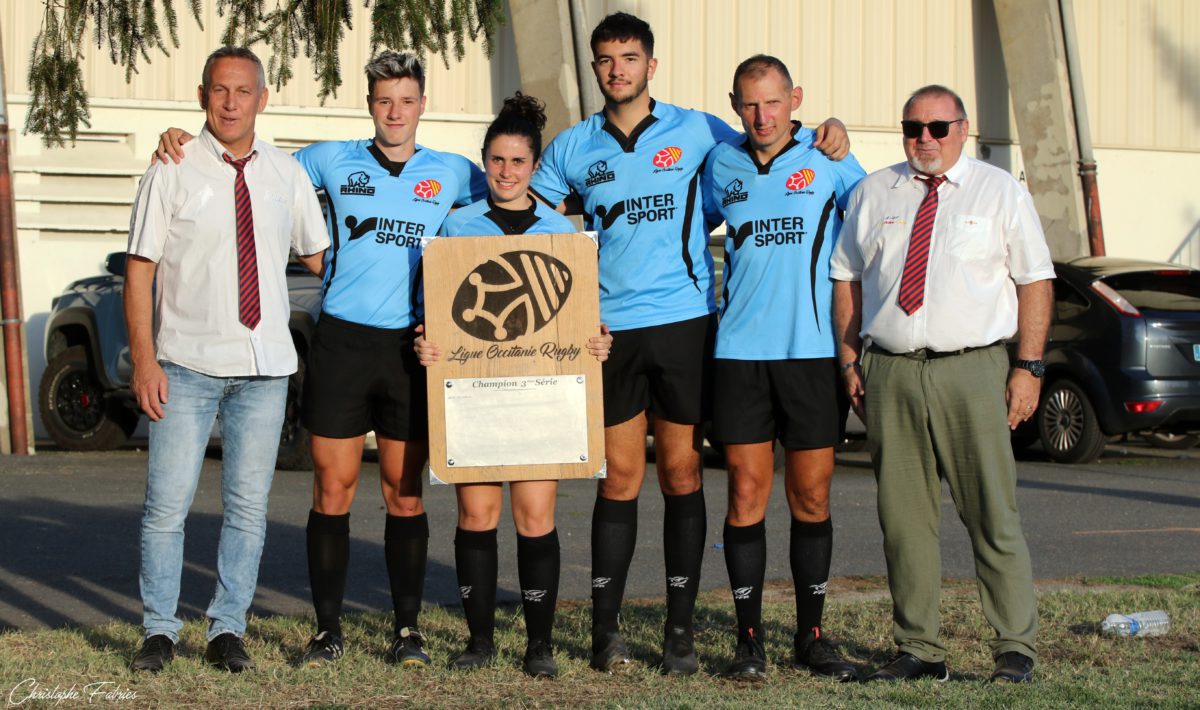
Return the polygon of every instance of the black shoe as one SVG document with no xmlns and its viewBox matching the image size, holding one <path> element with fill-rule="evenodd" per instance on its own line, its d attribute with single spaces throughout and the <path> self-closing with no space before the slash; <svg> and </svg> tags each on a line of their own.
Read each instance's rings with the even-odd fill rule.
<svg viewBox="0 0 1200 710">
<path fill-rule="evenodd" d="M 310 667 L 317 667 L 325 663 L 329 663 L 339 660 L 344 654 L 344 647 L 342 637 L 329 631 L 320 631 L 308 642 L 302 658 L 302 663 Z"/>
<path fill-rule="evenodd" d="M 858 670 L 854 665 L 846 661 L 834 646 L 821 636 L 820 627 L 816 627 L 804 637 L 797 633 L 794 640 L 794 666 L 798 668 L 807 668 L 814 674 L 833 678 L 841 682 L 849 682 L 858 680 Z"/>
<path fill-rule="evenodd" d="M 938 682 L 946 682 L 949 678 L 945 662 L 926 662 L 909 653 L 900 653 L 890 662 L 867 677 L 865 682 L 882 681 L 913 680 L 929 676 Z"/>
<path fill-rule="evenodd" d="M 661 667 L 661 672 L 666 675 L 691 675 L 696 673 L 699 668 L 698 660 L 695 652 L 693 632 L 691 628 L 672 626 L 666 629 L 663 647 L 663 657 Z"/>
<path fill-rule="evenodd" d="M 757 682 L 766 679 L 766 658 L 765 651 L 761 638 L 753 629 L 749 629 L 746 634 L 740 636 L 737 645 L 733 661 L 723 674 L 727 678 L 732 680 Z"/>
<path fill-rule="evenodd" d="M 430 657 L 423 651 L 424 636 L 415 627 L 405 627 L 400 630 L 399 634 L 392 643 L 387 653 L 387 659 L 391 662 L 406 667 L 427 667 L 431 661 Z"/>
<path fill-rule="evenodd" d="M 161 671 L 165 665 L 174 658 L 174 643 L 166 635 L 156 634 L 145 639 L 140 649 L 131 662 L 130 669 L 136 672 L 150 672 L 155 673 Z"/>
<path fill-rule="evenodd" d="M 494 661 L 496 656 L 496 649 L 492 639 L 471 637 L 465 650 L 452 661 L 451 668 L 457 670 L 472 670 L 491 665 Z"/>
<path fill-rule="evenodd" d="M 1003 653 L 996 658 L 996 663 L 994 672 L 990 678 L 990 682 L 1009 682 L 1014 683 L 1029 682 L 1033 680 L 1034 659 L 1015 651 Z"/>
<path fill-rule="evenodd" d="M 594 670 L 610 673 L 619 667 L 631 662 L 627 648 L 618 631 L 601 631 L 593 630 L 592 641 L 592 654 L 590 665 Z"/>
<path fill-rule="evenodd" d="M 542 678 L 553 679 L 557 678 L 558 670 L 553 654 L 553 647 L 551 641 L 544 639 L 531 639 L 527 645 L 523 662 L 523 669 L 526 674 L 534 678 Z"/>
<path fill-rule="evenodd" d="M 231 632 L 226 632 L 218 635 L 209 642 L 206 649 L 205 658 L 207 662 L 216 667 L 234 673 L 255 669 L 255 665 L 246 652 L 243 639 Z"/>
</svg>

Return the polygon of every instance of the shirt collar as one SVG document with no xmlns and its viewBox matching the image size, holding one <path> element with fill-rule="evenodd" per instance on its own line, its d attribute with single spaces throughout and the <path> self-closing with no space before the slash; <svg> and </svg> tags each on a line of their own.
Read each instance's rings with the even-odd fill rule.
<svg viewBox="0 0 1200 710">
<path fill-rule="evenodd" d="M 955 164 L 943 174 L 947 181 L 956 187 L 960 187 L 970 171 L 969 158 L 960 154 L 959 158 Z M 915 171 L 906 160 L 903 170 L 893 185 L 893 189 L 911 183 L 922 175 Z"/>
<path fill-rule="evenodd" d="M 205 123 L 199 136 L 199 144 L 219 162 L 224 163 L 224 155 L 229 154 L 231 159 L 238 159 L 223 146 L 210 131 Z M 253 154 L 251 163 L 255 162 L 261 153 L 260 146 L 260 141 L 255 137 L 249 154 Z"/>
</svg>

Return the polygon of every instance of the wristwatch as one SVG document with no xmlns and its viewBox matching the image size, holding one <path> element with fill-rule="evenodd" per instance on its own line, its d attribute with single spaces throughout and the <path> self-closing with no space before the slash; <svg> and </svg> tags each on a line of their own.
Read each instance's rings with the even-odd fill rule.
<svg viewBox="0 0 1200 710">
<path fill-rule="evenodd" d="M 1014 367 L 1026 370 L 1032 375 L 1037 378 L 1042 378 L 1045 373 L 1045 363 L 1042 359 L 1030 360 L 1020 359 L 1015 361 Z"/>
</svg>

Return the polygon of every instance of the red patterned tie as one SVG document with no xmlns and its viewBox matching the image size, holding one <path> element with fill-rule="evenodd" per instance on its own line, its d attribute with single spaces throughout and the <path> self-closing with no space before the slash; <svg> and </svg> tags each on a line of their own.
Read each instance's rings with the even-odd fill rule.
<svg viewBox="0 0 1200 710">
<path fill-rule="evenodd" d="M 915 217 L 901 280 L 898 304 L 906 314 L 911 315 L 923 305 L 927 267 L 931 238 L 939 201 L 937 188 L 946 180 L 945 176 L 936 176 L 931 178 L 917 177 L 927 185 L 927 194 L 920 205 Z"/>
<path fill-rule="evenodd" d="M 233 160 L 227 153 L 222 156 L 236 171 L 234 188 L 237 234 L 239 321 L 252 330 L 259 324 L 261 317 L 252 206 L 244 175 L 244 167 L 255 156 L 254 152 L 239 160 Z"/>
</svg>

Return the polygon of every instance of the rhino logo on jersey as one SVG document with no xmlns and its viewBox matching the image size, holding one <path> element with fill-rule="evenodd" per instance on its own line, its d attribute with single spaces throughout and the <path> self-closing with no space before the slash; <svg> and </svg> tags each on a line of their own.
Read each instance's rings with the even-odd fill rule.
<svg viewBox="0 0 1200 710">
<path fill-rule="evenodd" d="M 607 161 L 599 160 L 589 166 L 587 170 L 588 177 L 585 181 L 585 186 L 590 187 L 615 180 L 615 172 L 608 169 Z"/>
<path fill-rule="evenodd" d="M 739 179 L 736 178 L 724 187 L 724 196 L 722 200 L 722 205 L 725 206 L 736 203 L 746 201 L 749 197 L 748 192 L 744 191 L 744 183 Z"/>
<path fill-rule="evenodd" d="M 340 186 L 340 194 L 345 195 L 352 195 L 373 196 L 375 193 L 375 188 L 369 185 L 370 177 L 365 171 L 358 171 L 349 175 L 345 185 Z"/>
<path fill-rule="evenodd" d="M 502 254 L 475 267 L 460 285 L 452 302 L 452 316 L 456 324 L 465 332 L 477 338 L 494 342 L 506 342 L 535 332 L 549 323 L 564 306 L 571 290 L 573 276 L 565 264 L 550 255 L 531 251 L 516 251 Z"/>
</svg>

